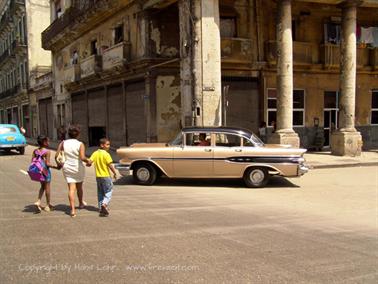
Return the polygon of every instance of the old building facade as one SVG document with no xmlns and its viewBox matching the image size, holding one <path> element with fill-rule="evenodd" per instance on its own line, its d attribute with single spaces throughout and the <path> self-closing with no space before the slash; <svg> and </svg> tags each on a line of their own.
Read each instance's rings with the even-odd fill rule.
<svg viewBox="0 0 378 284">
<path fill-rule="evenodd" d="M 28 136 L 32 136 L 33 128 L 31 121 L 31 115 L 28 92 L 30 71 L 36 68 L 42 68 L 51 64 L 51 57 L 50 52 L 46 51 L 41 48 L 41 33 L 48 25 L 50 21 L 49 12 L 49 2 L 46 0 L 0 0 L 0 14 L 1 18 L 0 29 L 0 119 L 2 123 L 14 123 L 24 127 Z"/>
<path fill-rule="evenodd" d="M 42 34 L 43 47 L 53 53 L 54 100 L 53 104 L 54 118 L 64 108 L 65 124 L 76 123 L 81 125 L 83 141 L 95 146 L 98 137 L 108 135 L 115 146 L 128 145 L 137 141 L 168 141 L 184 125 L 223 125 L 244 127 L 257 132 L 260 122 L 266 121 L 271 134 L 275 122 L 277 132 L 269 135 L 272 141 L 311 148 L 320 145 L 331 146 L 331 142 L 339 141 L 332 148 L 344 149 L 344 142 L 350 141 L 353 149 L 335 154 L 357 153 L 361 147 L 361 136 L 365 147 L 378 146 L 377 110 L 378 98 L 378 46 L 376 40 L 378 1 L 328 0 L 315 1 L 305 0 L 181 0 L 143 1 L 99 0 L 75 1 L 51 1 L 51 24 Z"/>
</svg>

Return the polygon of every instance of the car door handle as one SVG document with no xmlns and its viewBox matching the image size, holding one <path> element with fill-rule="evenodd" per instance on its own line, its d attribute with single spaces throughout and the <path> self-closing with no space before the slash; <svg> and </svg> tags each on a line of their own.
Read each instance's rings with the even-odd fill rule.
<svg viewBox="0 0 378 284">
<path fill-rule="evenodd" d="M 242 149 L 235 149 L 235 152 L 242 152 Z"/>
<path fill-rule="evenodd" d="M 211 152 L 213 150 L 209 149 L 204 149 L 206 153 L 207 152 Z"/>
</svg>

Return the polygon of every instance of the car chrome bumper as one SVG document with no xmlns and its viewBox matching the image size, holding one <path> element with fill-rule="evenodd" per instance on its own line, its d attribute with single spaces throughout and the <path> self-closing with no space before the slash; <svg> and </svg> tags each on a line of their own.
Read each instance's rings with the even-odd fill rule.
<svg viewBox="0 0 378 284">
<path fill-rule="evenodd" d="M 0 144 L 0 149 L 5 148 L 16 148 L 25 147 L 28 145 L 24 144 L 2 144 L 1 146 Z"/>
<path fill-rule="evenodd" d="M 308 172 L 309 170 L 309 169 L 306 165 L 302 164 L 298 166 L 298 175 L 301 176 Z"/>
<path fill-rule="evenodd" d="M 120 175 L 124 176 L 128 176 L 132 174 L 132 171 L 130 169 L 130 165 L 120 164 L 121 163 L 117 163 L 113 165 L 115 166 L 115 168 L 119 171 Z"/>
</svg>

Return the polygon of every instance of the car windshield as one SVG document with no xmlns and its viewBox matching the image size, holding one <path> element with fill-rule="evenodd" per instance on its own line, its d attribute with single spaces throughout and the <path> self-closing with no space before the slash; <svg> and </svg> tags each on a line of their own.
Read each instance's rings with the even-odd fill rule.
<svg viewBox="0 0 378 284">
<path fill-rule="evenodd" d="M 251 141 L 257 146 L 264 146 L 264 144 L 261 139 L 254 134 L 252 134 L 250 138 Z"/>
<path fill-rule="evenodd" d="M 182 134 L 181 132 L 174 138 L 176 139 L 174 139 L 167 144 L 173 146 L 176 145 L 180 145 L 184 144 L 182 142 Z"/>
<path fill-rule="evenodd" d="M 17 132 L 15 128 L 13 127 L 0 127 L 0 134 L 12 133 L 16 133 Z"/>
</svg>

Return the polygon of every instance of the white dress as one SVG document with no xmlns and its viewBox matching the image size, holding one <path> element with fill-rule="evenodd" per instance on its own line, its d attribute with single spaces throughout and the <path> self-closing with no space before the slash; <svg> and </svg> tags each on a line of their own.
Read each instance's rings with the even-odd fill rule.
<svg viewBox="0 0 378 284">
<path fill-rule="evenodd" d="M 85 173 L 85 168 L 82 161 L 80 160 L 80 156 L 79 154 L 81 142 L 76 139 L 67 139 L 69 140 L 64 140 L 63 145 L 64 152 L 66 160 L 63 166 L 62 171 L 67 183 L 79 183 L 84 181 Z"/>
</svg>

